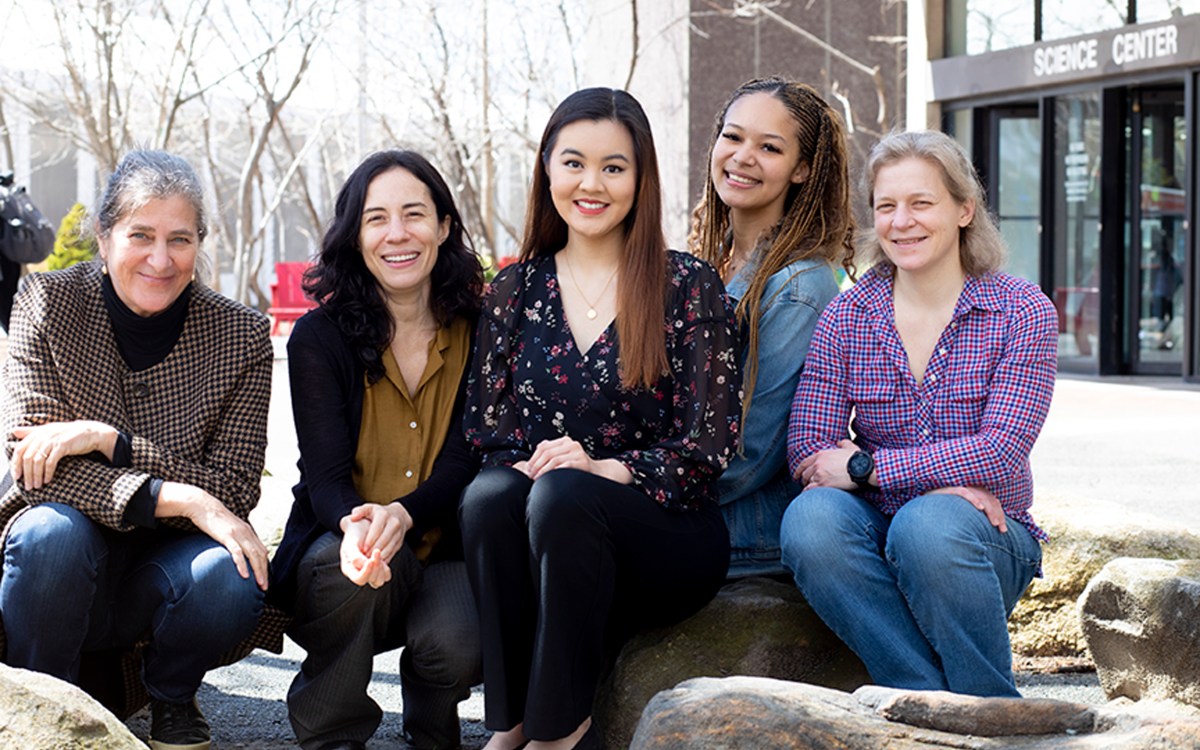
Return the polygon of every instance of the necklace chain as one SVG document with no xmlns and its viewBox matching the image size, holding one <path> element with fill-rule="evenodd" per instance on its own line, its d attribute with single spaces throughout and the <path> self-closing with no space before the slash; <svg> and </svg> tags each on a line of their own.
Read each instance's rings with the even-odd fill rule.
<svg viewBox="0 0 1200 750">
<path fill-rule="evenodd" d="M 594 320 L 598 314 L 593 303 L 589 301 L 578 283 L 573 270 L 573 263 L 568 263 L 567 270 L 573 284 L 583 300 L 588 307 L 586 315 L 589 320 Z M 598 302 L 603 300 L 617 273 L 618 269 L 614 269 L 597 299 Z"/>
</svg>

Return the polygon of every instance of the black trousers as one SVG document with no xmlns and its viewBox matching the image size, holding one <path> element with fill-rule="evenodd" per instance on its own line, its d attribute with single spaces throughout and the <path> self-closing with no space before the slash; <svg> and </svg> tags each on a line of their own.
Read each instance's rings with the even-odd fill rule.
<svg viewBox="0 0 1200 750">
<path fill-rule="evenodd" d="M 553 740 L 569 734 L 591 713 L 594 693 L 612 648 L 641 628 L 671 624 L 692 615 L 713 598 L 724 581 L 729 559 L 729 535 L 715 503 L 695 512 L 668 511 L 635 488 L 574 469 L 557 469 L 533 482 L 521 472 L 507 468 L 487 468 L 464 491 L 460 512 L 469 579 L 480 612 L 487 728 L 503 732 L 524 721 L 524 734 L 531 739 Z"/>
<path fill-rule="evenodd" d="M 296 616 L 288 634 L 308 652 L 298 675 L 294 678 L 287 696 L 289 716 L 299 744 L 307 750 L 338 740 L 368 741 L 380 724 L 384 712 L 366 692 L 373 676 L 373 656 L 402 646 L 400 672 L 405 731 L 417 749 L 457 748 L 461 741 L 458 705 L 480 679 L 480 655 L 477 617 L 462 561 L 441 561 L 422 568 L 408 546 L 402 547 L 391 561 L 392 579 L 379 589 L 355 585 L 340 572 L 340 535 L 328 531 L 308 548 L 298 567 Z"/>
</svg>

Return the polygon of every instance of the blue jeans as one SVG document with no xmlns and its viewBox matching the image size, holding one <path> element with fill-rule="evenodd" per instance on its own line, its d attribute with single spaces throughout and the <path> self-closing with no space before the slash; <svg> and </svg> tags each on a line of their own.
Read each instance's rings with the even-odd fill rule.
<svg viewBox="0 0 1200 750">
<path fill-rule="evenodd" d="M 241 579 L 227 549 L 202 533 L 143 529 L 122 533 L 100 526 L 70 506 L 48 503 L 25 510 L 12 527 L 5 548 L 3 576 L 0 580 L 0 607 L 8 642 L 7 664 L 46 673 L 71 682 L 78 682 L 81 654 L 85 651 L 130 647 L 145 636 L 150 640 L 143 654 L 145 687 L 153 698 L 175 704 L 190 700 L 217 658 L 252 634 L 262 610 L 263 594 L 252 578 Z"/>
<path fill-rule="evenodd" d="M 803 595 L 826 624 L 861 658 L 877 684 L 898 688 L 946 690 L 980 696 L 1019 696 L 1014 684 L 1006 619 L 1040 565 L 1041 548 L 1023 525 L 1009 519 L 1006 533 L 1000 533 L 977 508 L 955 495 L 934 494 L 915 497 L 890 518 L 863 499 L 847 491 L 815 487 L 800 494 L 786 510 L 781 529 L 784 565 L 791 571 Z"/>
<path fill-rule="evenodd" d="M 727 579 L 751 576 L 783 576 L 786 572 L 780 560 L 780 525 L 783 514 L 795 495 L 798 485 L 790 479 L 785 470 L 752 493 L 720 506 L 723 517 L 729 530 L 731 542 L 730 564 Z"/>
</svg>

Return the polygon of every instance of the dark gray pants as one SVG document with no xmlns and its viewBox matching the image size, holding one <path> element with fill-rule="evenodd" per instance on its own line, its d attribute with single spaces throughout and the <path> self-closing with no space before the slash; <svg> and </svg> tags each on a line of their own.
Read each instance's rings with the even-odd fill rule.
<svg viewBox="0 0 1200 750">
<path fill-rule="evenodd" d="M 368 741 L 382 720 L 382 709 L 367 695 L 374 655 L 403 646 L 400 662 L 405 731 L 421 750 L 459 747 L 460 733 L 457 705 L 482 678 L 477 614 L 463 561 L 440 562 L 423 569 L 406 545 L 391 562 L 392 581 L 378 589 L 354 585 L 341 573 L 339 557 L 340 535 L 327 532 L 308 548 L 298 567 L 296 617 L 288 633 L 308 653 L 288 693 L 289 718 L 301 747 L 307 750 L 338 740 Z"/>
</svg>

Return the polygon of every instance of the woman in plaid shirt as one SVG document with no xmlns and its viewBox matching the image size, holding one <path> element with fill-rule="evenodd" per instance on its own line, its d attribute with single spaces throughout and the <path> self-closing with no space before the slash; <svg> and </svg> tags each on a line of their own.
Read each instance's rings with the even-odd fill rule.
<svg viewBox="0 0 1200 750">
<path fill-rule="evenodd" d="M 867 249 L 876 264 L 856 285 L 833 301 L 820 319 L 793 404 L 788 435 L 788 465 L 806 490 L 789 505 L 781 529 L 784 562 L 817 614 L 861 657 L 877 684 L 904 688 L 948 690 L 967 694 L 1016 696 L 1006 618 L 1040 566 L 1040 543 L 1046 536 L 1029 515 L 1033 486 L 1028 456 L 1048 412 L 1055 379 L 1057 333 L 1054 307 L 1035 284 L 1000 272 L 1005 250 L 966 152 L 946 134 L 927 131 L 887 135 L 872 151 L 867 164 L 867 188 L 875 219 L 875 234 Z"/>
</svg>

